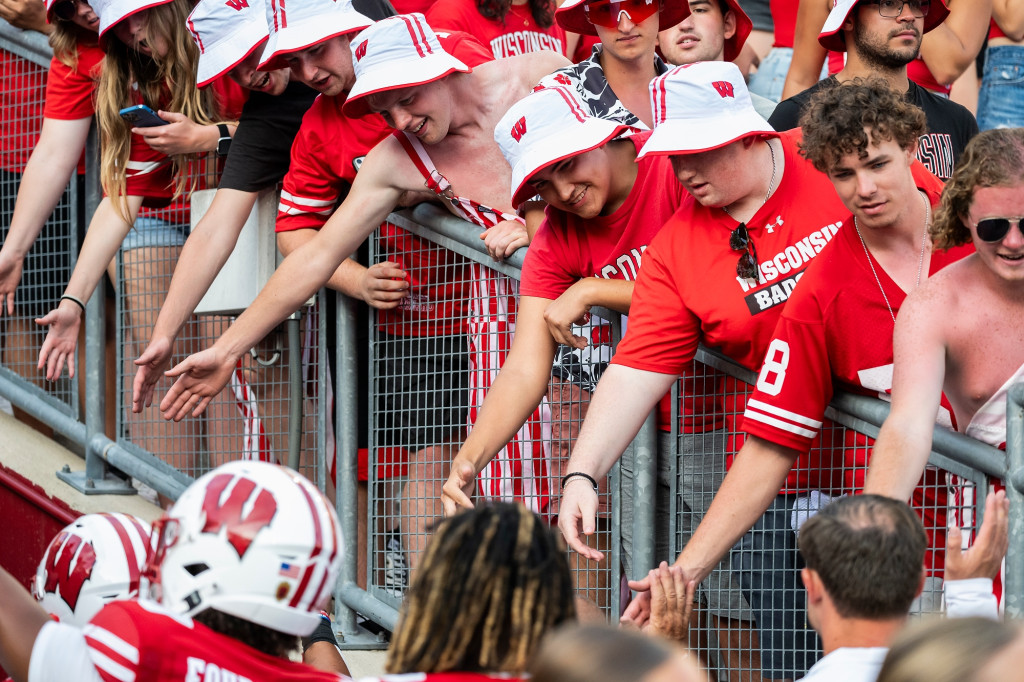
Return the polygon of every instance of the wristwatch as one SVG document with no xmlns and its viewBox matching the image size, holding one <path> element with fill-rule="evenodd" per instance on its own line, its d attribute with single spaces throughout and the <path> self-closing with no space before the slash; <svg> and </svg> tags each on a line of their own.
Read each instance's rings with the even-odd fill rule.
<svg viewBox="0 0 1024 682">
<path fill-rule="evenodd" d="M 232 139 L 227 124 L 220 123 L 216 125 L 220 134 L 216 148 L 216 154 L 220 157 L 227 156 L 229 151 Z"/>
</svg>

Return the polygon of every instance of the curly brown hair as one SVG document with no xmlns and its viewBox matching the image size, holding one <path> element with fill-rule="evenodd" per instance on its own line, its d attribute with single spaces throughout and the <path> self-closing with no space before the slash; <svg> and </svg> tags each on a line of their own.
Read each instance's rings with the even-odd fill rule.
<svg viewBox="0 0 1024 682">
<path fill-rule="evenodd" d="M 976 189 L 986 187 L 1004 187 L 1024 184 L 1024 129 L 1020 128 L 986 130 L 980 133 L 969 142 L 942 194 L 940 205 L 935 213 L 930 230 L 936 248 L 948 249 L 971 241 L 971 233 L 966 223 Z"/>
<path fill-rule="evenodd" d="M 820 172 L 828 173 L 844 156 L 856 152 L 860 158 L 866 157 L 869 144 L 892 140 L 905 150 L 911 148 L 926 130 L 926 119 L 922 110 L 908 101 L 880 78 L 858 79 L 823 88 L 812 96 L 800 118 L 803 140 L 800 144 L 801 152 Z"/>
</svg>

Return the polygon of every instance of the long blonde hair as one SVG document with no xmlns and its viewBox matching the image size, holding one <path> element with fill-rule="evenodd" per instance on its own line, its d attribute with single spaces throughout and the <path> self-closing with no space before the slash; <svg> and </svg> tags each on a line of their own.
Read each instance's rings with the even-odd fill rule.
<svg viewBox="0 0 1024 682">
<path fill-rule="evenodd" d="M 120 109 L 137 104 L 131 93 L 136 87 L 143 102 L 149 107 L 182 113 L 196 123 L 207 126 L 215 121 L 216 111 L 212 91 L 201 92 L 196 85 L 196 69 L 198 50 L 186 27 L 186 20 L 191 8 L 190 0 L 173 0 L 146 10 L 148 43 L 152 44 L 162 39 L 168 47 L 166 55 L 147 57 L 112 37 L 108 42 L 97 97 L 97 108 L 101 137 L 101 181 L 106 194 L 117 199 L 115 205 L 120 215 L 127 220 L 128 214 L 125 198 L 127 166 L 131 142 L 131 131 L 119 114 Z M 190 154 L 172 156 L 175 184 L 174 198 L 195 188 L 195 179 L 188 183 L 188 164 L 198 156 Z M 169 101 L 161 103 L 169 91 Z"/>
</svg>

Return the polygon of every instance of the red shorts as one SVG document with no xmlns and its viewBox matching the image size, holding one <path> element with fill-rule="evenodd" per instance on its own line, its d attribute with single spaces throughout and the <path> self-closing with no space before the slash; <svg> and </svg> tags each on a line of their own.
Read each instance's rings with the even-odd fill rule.
<svg viewBox="0 0 1024 682">
<path fill-rule="evenodd" d="M 406 449 L 398 447 L 384 447 L 377 449 L 377 463 L 376 477 L 378 481 L 407 476 L 408 454 Z M 359 448 L 357 458 L 358 482 L 369 482 L 368 448 Z"/>
</svg>

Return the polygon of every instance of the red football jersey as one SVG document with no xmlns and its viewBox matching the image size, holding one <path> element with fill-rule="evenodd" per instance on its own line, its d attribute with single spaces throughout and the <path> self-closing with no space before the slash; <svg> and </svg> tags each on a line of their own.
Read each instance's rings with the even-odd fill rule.
<svg viewBox="0 0 1024 682">
<path fill-rule="evenodd" d="M 102 609 L 83 630 L 91 659 L 104 682 L 128 682 L 136 680 L 152 682 L 170 682 L 214 680 L 235 680 L 239 682 L 256 682 L 265 680 L 338 682 L 347 678 L 260 652 L 239 641 L 216 632 L 188 618 L 173 615 L 154 602 L 119 601 L 111 603 Z"/>
<path fill-rule="evenodd" d="M 511 674 L 447 671 L 443 672 L 395 674 L 378 677 L 361 678 L 358 682 L 518 682 L 528 680 L 529 678 Z"/>
</svg>

